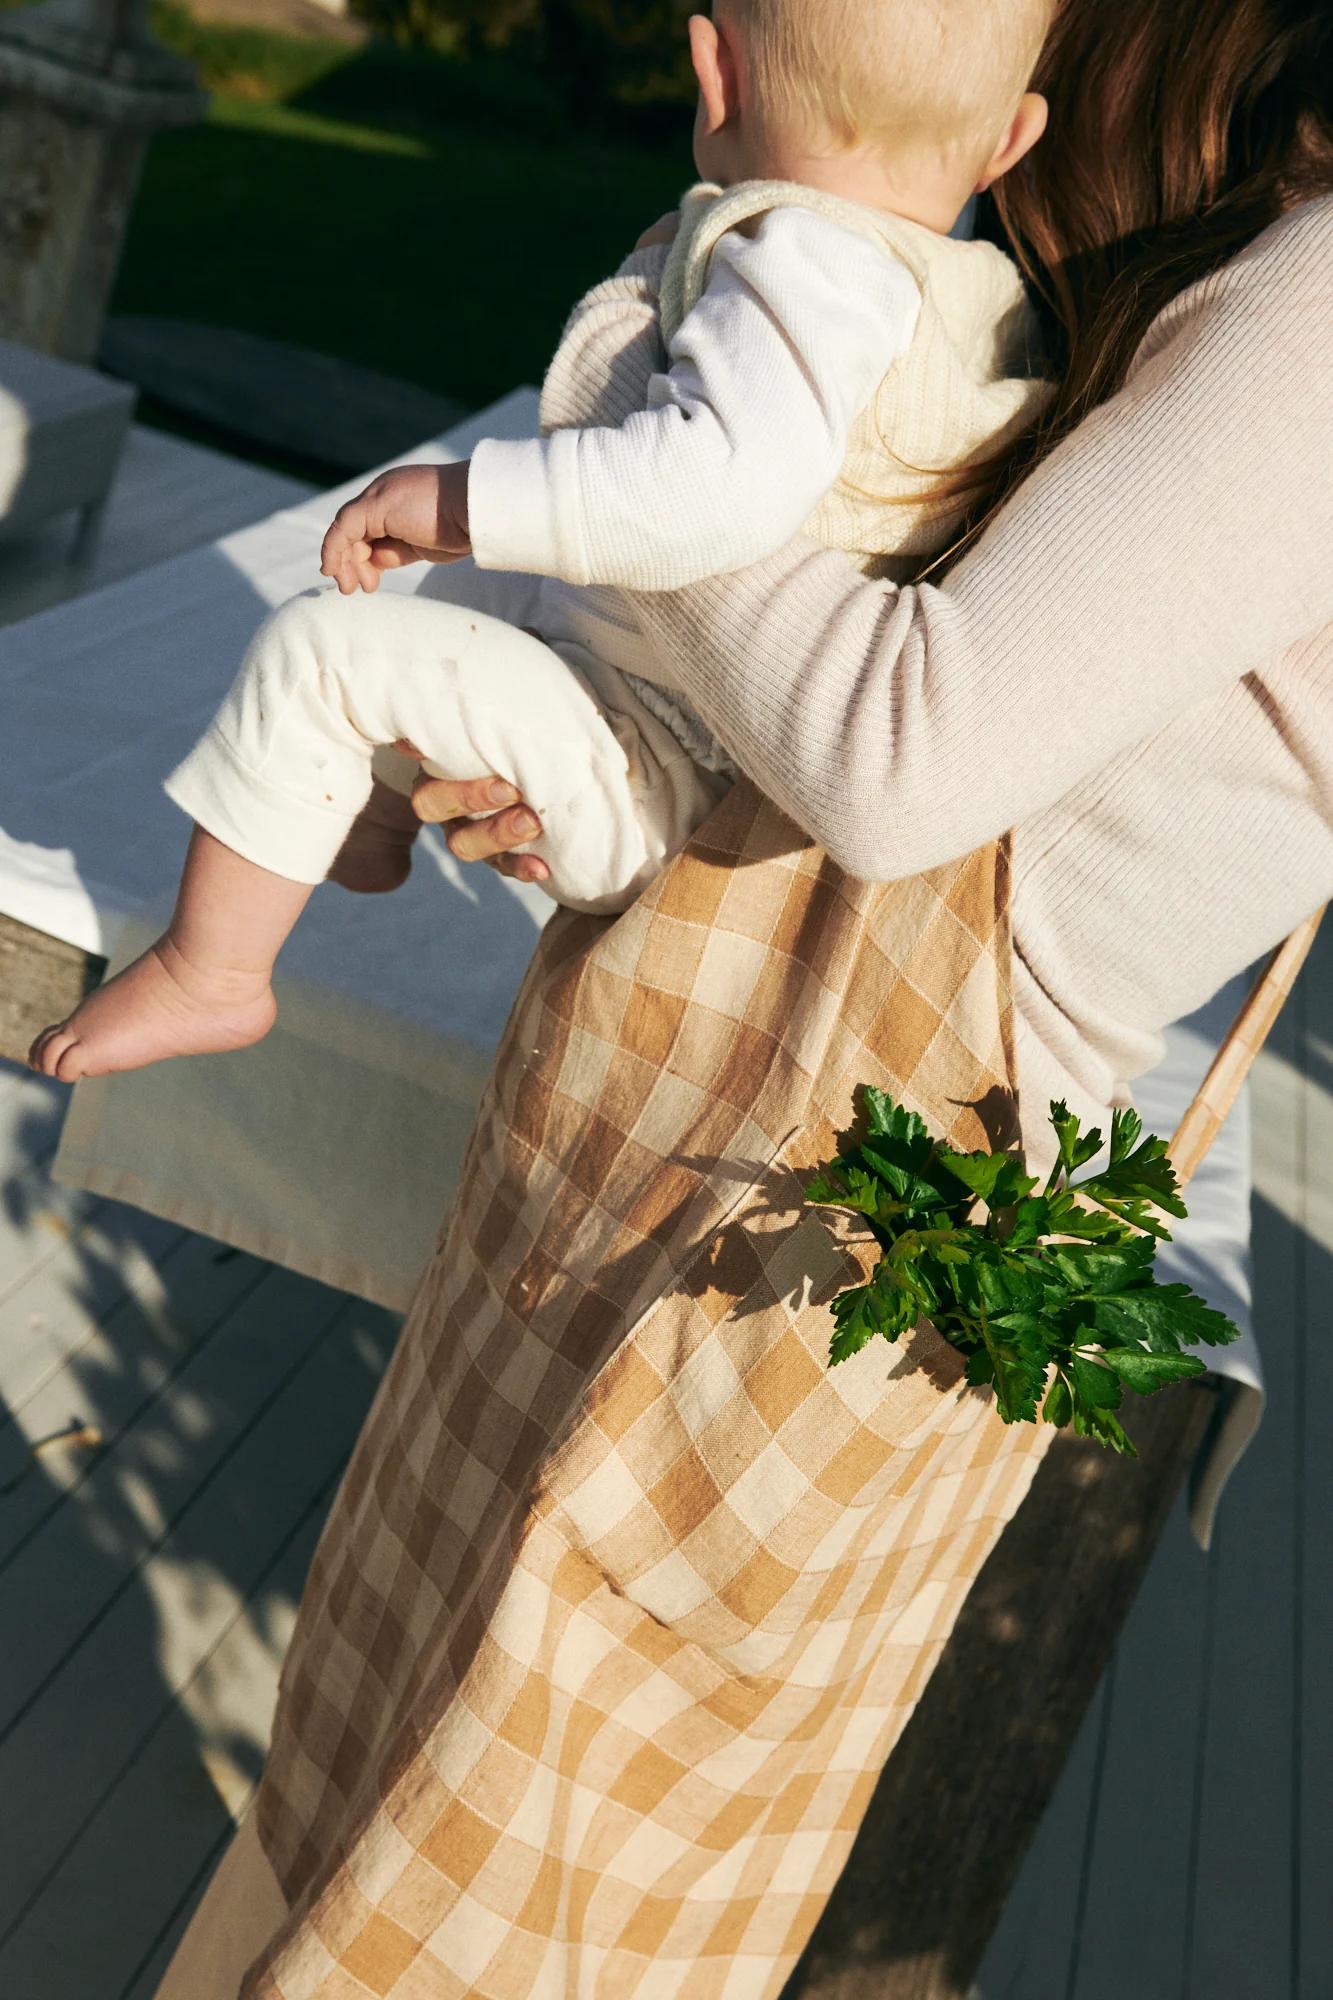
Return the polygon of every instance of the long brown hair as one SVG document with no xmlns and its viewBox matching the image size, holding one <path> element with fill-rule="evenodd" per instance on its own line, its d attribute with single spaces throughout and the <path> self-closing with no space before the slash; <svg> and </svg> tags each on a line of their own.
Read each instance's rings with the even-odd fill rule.
<svg viewBox="0 0 1333 2000">
<path fill-rule="evenodd" d="M 1033 83 L 1051 102 L 1048 136 L 995 190 L 995 208 L 1043 311 L 1058 391 L 1037 424 L 991 462 L 948 559 L 955 560 L 1026 476 L 1096 406 L 1118 390 L 1151 323 L 1180 291 L 1216 271 L 1294 204 L 1333 187 L 1333 7 L 1328 0 L 1063 0 Z"/>
</svg>

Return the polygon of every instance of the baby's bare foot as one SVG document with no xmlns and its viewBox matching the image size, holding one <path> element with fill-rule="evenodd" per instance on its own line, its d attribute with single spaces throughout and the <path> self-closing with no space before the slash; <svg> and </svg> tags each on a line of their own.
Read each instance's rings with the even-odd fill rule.
<svg viewBox="0 0 1333 2000">
<path fill-rule="evenodd" d="M 400 887 L 411 872 L 413 846 L 421 831 L 421 824 L 408 799 L 376 779 L 368 802 L 352 826 L 330 870 L 328 879 L 352 892 L 365 894 L 388 893 Z"/>
<path fill-rule="evenodd" d="M 70 1083 L 82 1077 L 136 1069 L 170 1057 L 237 1050 L 261 1040 L 271 1027 L 277 1012 L 270 984 L 264 974 L 201 969 L 188 963 L 169 937 L 160 939 L 148 952 L 86 999 L 66 1021 L 46 1028 L 29 1051 L 29 1066 L 43 1074 Z"/>
</svg>

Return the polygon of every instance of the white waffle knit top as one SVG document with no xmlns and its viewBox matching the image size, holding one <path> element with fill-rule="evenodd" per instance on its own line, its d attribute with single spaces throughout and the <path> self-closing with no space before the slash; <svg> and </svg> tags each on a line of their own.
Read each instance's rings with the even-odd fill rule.
<svg viewBox="0 0 1333 2000">
<path fill-rule="evenodd" d="M 907 579 L 923 556 L 939 551 L 960 519 L 966 501 L 940 489 L 939 475 L 995 449 L 1031 421 L 1052 392 L 1034 365 L 1038 344 L 1035 320 L 1015 263 L 989 242 L 960 240 L 874 208 L 791 182 L 749 181 L 727 189 L 704 183 L 687 194 L 661 285 L 661 328 L 668 350 L 707 290 L 720 247 L 768 215 L 805 214 L 877 246 L 913 283 L 914 326 L 848 430 L 840 472 L 807 517 L 803 531 L 821 544 L 855 554 L 868 573 Z"/>
</svg>

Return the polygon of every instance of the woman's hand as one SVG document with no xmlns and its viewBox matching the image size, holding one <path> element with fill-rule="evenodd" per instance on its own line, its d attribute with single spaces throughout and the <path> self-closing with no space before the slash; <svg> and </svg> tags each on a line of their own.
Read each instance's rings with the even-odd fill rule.
<svg viewBox="0 0 1333 2000">
<path fill-rule="evenodd" d="M 462 862 L 488 861 L 502 873 L 517 880 L 538 883 L 549 879 L 550 869 L 537 855 L 513 852 L 531 843 L 542 832 L 540 819 L 521 800 L 514 786 L 498 779 L 459 781 L 422 776 L 414 788 L 411 804 L 420 821 L 445 827 L 447 844 L 455 857 Z M 409 755 L 421 755 L 411 744 L 401 743 L 395 746 Z M 488 815 L 480 820 L 466 817 L 477 813 Z"/>
</svg>

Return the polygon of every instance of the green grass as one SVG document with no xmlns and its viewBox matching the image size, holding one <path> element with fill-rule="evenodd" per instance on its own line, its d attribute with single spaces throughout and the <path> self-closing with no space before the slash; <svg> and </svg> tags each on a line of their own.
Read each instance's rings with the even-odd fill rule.
<svg viewBox="0 0 1333 2000">
<path fill-rule="evenodd" d="M 644 227 L 674 201 L 691 176 L 685 120 L 677 142 L 633 143 L 583 137 L 571 128 L 562 107 L 529 72 L 373 44 L 363 48 L 193 22 L 175 8 L 155 15 L 156 30 L 192 56 L 216 95 L 205 125 L 159 136 L 151 146 L 112 309 L 193 319 L 291 341 L 405 377 L 475 406 L 542 374 L 568 310 L 582 290 L 612 269 Z"/>
</svg>

